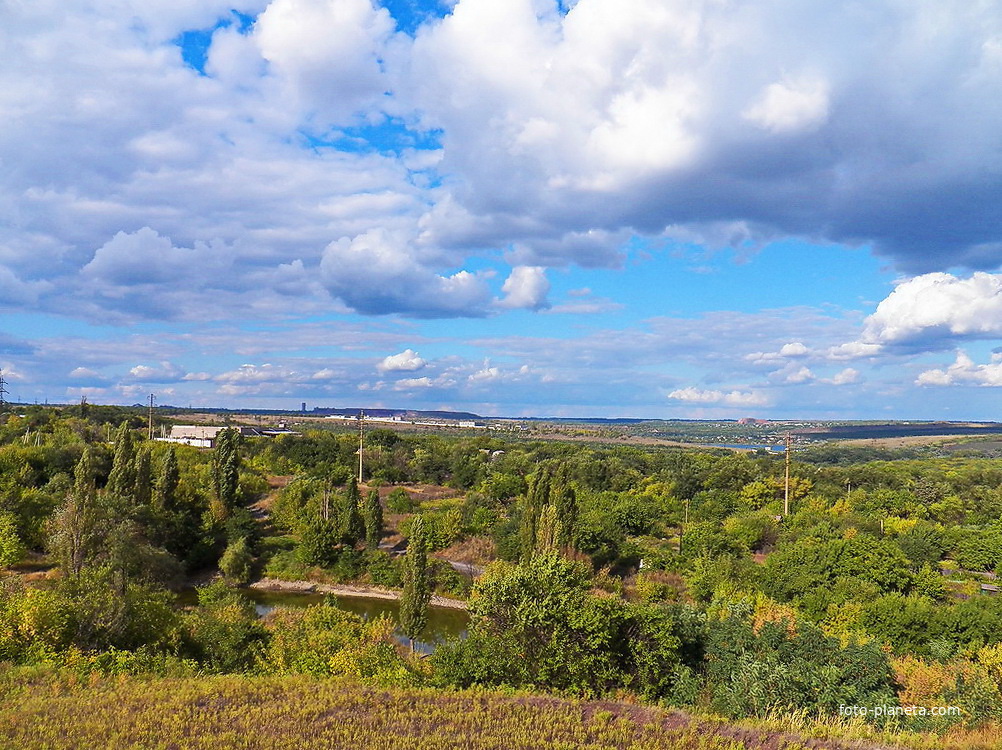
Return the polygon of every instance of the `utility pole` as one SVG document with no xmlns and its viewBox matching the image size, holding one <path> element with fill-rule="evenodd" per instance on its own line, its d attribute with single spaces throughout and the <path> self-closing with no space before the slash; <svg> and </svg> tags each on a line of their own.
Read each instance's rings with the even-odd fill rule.
<svg viewBox="0 0 1002 750">
<path fill-rule="evenodd" d="M 154 438 L 153 415 L 154 405 L 154 394 L 151 393 L 149 397 L 148 429 L 148 440 L 152 441 Z"/>
<path fill-rule="evenodd" d="M 364 411 L 360 409 L 358 417 L 359 446 L 358 451 L 359 460 L 358 471 L 358 484 L 361 485 L 363 473 L 363 435 L 364 415 Z"/>
<path fill-rule="evenodd" d="M 2 369 L 0 369 L 0 411 L 7 405 L 6 397 L 9 393 L 6 387 L 6 381 L 3 375 Z"/>
<path fill-rule="evenodd" d="M 791 433 L 787 431 L 785 438 L 785 480 L 784 503 L 784 517 L 789 515 L 790 485 L 791 440 Z"/>
</svg>

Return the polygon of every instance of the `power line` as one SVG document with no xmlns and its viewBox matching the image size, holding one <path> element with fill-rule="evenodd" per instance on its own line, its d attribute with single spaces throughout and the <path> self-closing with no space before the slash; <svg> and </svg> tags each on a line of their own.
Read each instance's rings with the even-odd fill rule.
<svg viewBox="0 0 1002 750">
<path fill-rule="evenodd" d="M 4 378 L 2 369 L 0 369 L 0 409 L 3 409 L 7 404 L 6 396 L 10 393 L 6 387 L 6 379 Z"/>
</svg>

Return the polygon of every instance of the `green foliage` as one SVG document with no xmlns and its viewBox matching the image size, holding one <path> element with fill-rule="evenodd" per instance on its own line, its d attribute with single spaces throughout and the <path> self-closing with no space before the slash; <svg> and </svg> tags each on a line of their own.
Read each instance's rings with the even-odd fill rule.
<svg viewBox="0 0 1002 750">
<path fill-rule="evenodd" d="M 342 499 L 338 521 L 340 525 L 342 544 L 353 547 L 366 539 L 366 531 L 364 521 L 360 509 L 360 496 L 357 481 L 353 476 L 349 481 L 347 490 Z"/>
<path fill-rule="evenodd" d="M 508 680 L 518 674 L 525 683 L 584 694 L 601 694 L 623 679 L 618 657 L 622 647 L 622 634 L 626 619 L 625 605 L 613 599 L 588 595 L 589 575 L 584 567 L 554 554 L 543 554 L 515 567 L 500 563 L 491 566 L 477 584 L 470 607 L 474 620 L 470 631 L 489 642 L 508 645 L 497 655 L 498 673 Z M 518 663 L 500 663 L 505 654 L 517 654 Z M 479 674 L 465 680 L 487 680 L 485 684 L 502 684 Z"/>
<path fill-rule="evenodd" d="M 681 542 L 682 554 L 686 559 L 693 560 L 700 557 L 738 556 L 747 552 L 747 548 L 743 546 L 736 536 L 725 532 L 724 528 L 720 523 L 709 521 L 703 521 L 688 524 L 684 527 Z"/>
<path fill-rule="evenodd" d="M 240 433 L 231 427 L 217 433 L 215 448 L 212 461 L 212 477 L 214 496 L 224 509 L 232 508 L 236 504 L 239 481 L 240 456 L 239 452 Z"/>
<path fill-rule="evenodd" d="M 757 631 L 741 616 L 730 616 L 708 628 L 706 655 L 707 670 L 714 708 L 727 716 L 765 716 L 781 713 L 798 712 L 816 716 L 835 715 L 841 705 L 897 705 L 892 672 L 887 657 L 876 644 L 850 642 L 844 646 L 814 626 L 803 622 L 794 628 L 788 621 L 764 622 Z"/>
<path fill-rule="evenodd" d="M 133 473 L 134 478 L 133 495 L 135 504 L 142 507 L 150 506 L 152 498 L 152 478 L 151 451 L 149 445 L 143 445 L 135 454 Z"/>
<path fill-rule="evenodd" d="M 393 622 L 384 616 L 367 622 L 361 616 L 339 609 L 333 599 L 323 604 L 303 609 L 276 609 L 269 618 L 268 627 L 270 636 L 267 648 L 261 659 L 261 668 L 268 672 L 279 674 L 299 673 L 320 676 L 340 675 L 367 678 L 382 684 L 414 684 L 419 680 L 394 649 L 392 640 Z"/>
<path fill-rule="evenodd" d="M 0 511 L 0 568 L 5 568 L 13 566 L 21 560 L 25 553 L 25 549 L 18 532 L 17 518 L 11 513 L 4 511 Z"/>
<path fill-rule="evenodd" d="M 883 591 L 905 591 L 911 586 L 912 578 L 908 570 L 908 562 L 901 550 L 891 542 L 864 534 L 859 534 L 850 538 L 822 539 L 806 538 L 782 546 L 767 559 L 763 583 L 766 593 L 781 601 L 788 601 L 821 588 L 829 587 L 840 579 L 847 578 L 871 582 Z"/>
<path fill-rule="evenodd" d="M 377 489 L 372 489 L 367 496 L 364 508 L 363 516 L 365 527 L 365 532 L 366 548 L 375 550 L 378 546 L 383 534 L 383 512 Z"/>
<path fill-rule="evenodd" d="M 227 580 L 237 584 L 245 584 L 250 580 L 253 558 L 248 546 L 246 536 L 228 544 L 219 562 L 220 569 Z"/>
<path fill-rule="evenodd" d="M 410 527 L 404 573 L 404 587 L 400 602 L 400 620 L 401 630 L 411 642 L 418 638 L 427 624 L 427 610 L 431 595 L 431 589 L 428 579 L 426 545 L 422 518 L 418 516 Z"/>
<path fill-rule="evenodd" d="M 414 511 L 414 505 L 407 491 L 399 487 L 392 490 L 387 497 L 387 509 L 393 513 L 408 513 Z"/>
<path fill-rule="evenodd" d="M 123 497 L 130 497 L 134 494 L 136 486 L 135 463 L 135 440 L 128 421 L 123 421 L 116 433 L 114 445 L 114 459 L 111 472 L 108 477 L 106 488 L 107 492 Z"/>
<path fill-rule="evenodd" d="M 701 686 L 700 679 L 692 665 L 685 663 L 680 623 L 671 609 L 649 606 L 634 606 L 629 609 L 626 630 L 626 684 L 635 689 L 647 700 L 664 700 L 675 705 L 683 705 L 693 703 Z"/>
<path fill-rule="evenodd" d="M 341 530 L 336 522 L 316 517 L 304 522 L 301 527 L 301 537 L 297 552 L 302 562 L 307 565 L 330 566 L 336 563 L 341 549 Z"/>
<path fill-rule="evenodd" d="M 965 530 L 963 537 L 956 547 L 955 556 L 958 563 L 967 570 L 980 571 L 994 571 L 1002 561 L 1002 524 L 996 524 L 982 529 Z"/>
<path fill-rule="evenodd" d="M 377 550 L 367 550 L 364 554 L 362 564 L 370 582 L 376 585 L 399 589 L 403 583 L 403 576 L 401 567 L 390 554 Z"/>
<path fill-rule="evenodd" d="M 155 490 L 155 500 L 158 508 L 168 511 L 175 510 L 177 502 L 177 494 L 180 481 L 180 472 L 174 447 L 170 445 L 164 455 Z"/>
<path fill-rule="evenodd" d="M 248 671 L 255 668 L 266 644 L 267 632 L 257 616 L 253 604 L 220 581 L 198 589 L 199 606 L 184 615 L 185 637 L 184 646 L 185 652 L 210 671 L 224 673 Z"/>
<path fill-rule="evenodd" d="M 723 526 L 724 532 L 733 538 L 742 548 L 750 550 L 761 550 L 774 544 L 778 537 L 778 526 L 773 515 L 765 510 L 733 515 L 726 519 Z"/>
<path fill-rule="evenodd" d="M 912 528 L 896 537 L 894 541 L 901 549 L 909 560 L 912 567 L 916 569 L 925 565 L 936 566 L 943 556 L 946 547 L 945 538 L 942 527 L 928 522 L 919 521 Z"/>
</svg>

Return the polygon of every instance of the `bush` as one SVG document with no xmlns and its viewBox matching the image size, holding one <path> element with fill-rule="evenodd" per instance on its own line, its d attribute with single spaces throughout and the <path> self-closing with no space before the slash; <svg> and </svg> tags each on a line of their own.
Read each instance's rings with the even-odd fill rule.
<svg viewBox="0 0 1002 750">
<path fill-rule="evenodd" d="M 26 552 L 18 532 L 17 518 L 11 513 L 4 511 L 0 511 L 0 568 L 10 567 L 19 562 Z"/>
<path fill-rule="evenodd" d="M 519 673 L 528 684 L 586 695 L 601 694 L 623 682 L 621 650 L 626 607 L 618 600 L 588 594 L 590 583 L 587 568 L 553 554 L 536 557 L 521 565 L 493 564 L 479 580 L 470 601 L 470 611 L 474 618 L 471 630 L 484 642 L 515 643 L 523 663 L 516 672 L 502 670 L 505 679 Z M 488 681 L 480 684 L 500 684 L 501 678 L 477 677 Z"/>
<path fill-rule="evenodd" d="M 393 513 L 408 513 L 414 511 L 414 505 L 409 494 L 402 488 L 398 487 L 391 491 L 386 499 L 386 505 L 388 510 Z"/>
<path fill-rule="evenodd" d="M 391 555 L 385 552 L 377 550 L 367 550 L 363 555 L 362 564 L 369 580 L 372 584 L 394 588 L 400 588 L 403 582 L 401 570 L 399 566 Z"/>
<path fill-rule="evenodd" d="M 420 683 L 420 677 L 395 650 L 393 638 L 394 624 L 387 616 L 367 621 L 360 616 L 338 608 L 332 599 L 323 604 L 303 609 L 276 609 L 269 617 L 267 625 L 271 638 L 259 664 L 265 671 L 280 674 L 299 673 L 321 676 L 341 675 L 373 679 L 382 684 L 404 685 Z"/>
<path fill-rule="evenodd" d="M 765 622 L 756 630 L 744 618 L 732 616 L 708 628 L 707 670 L 714 708 L 729 717 L 772 715 L 776 713 L 834 716 L 842 705 L 897 705 L 892 672 L 887 657 L 876 644 L 850 642 L 843 648 L 837 639 L 828 636 L 815 626 L 805 623 L 797 624 L 795 630 L 790 622 Z"/>
<path fill-rule="evenodd" d="M 187 653 L 212 672 L 242 672 L 253 668 L 266 639 L 266 631 L 258 619 L 254 605 L 244 597 L 219 581 L 198 590 L 199 606 L 185 616 Z"/>
<path fill-rule="evenodd" d="M 219 566 L 224 576 L 230 581 L 237 584 L 244 584 L 250 581 L 253 558 L 248 547 L 246 538 L 240 538 L 239 540 L 230 542 L 220 560 Z"/>
</svg>

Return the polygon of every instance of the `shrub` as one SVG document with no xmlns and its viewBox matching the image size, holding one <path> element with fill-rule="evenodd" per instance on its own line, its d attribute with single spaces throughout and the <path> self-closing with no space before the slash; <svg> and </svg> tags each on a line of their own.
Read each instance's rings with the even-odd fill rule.
<svg viewBox="0 0 1002 750">
<path fill-rule="evenodd" d="M 19 562 L 24 555 L 25 549 L 18 532 L 17 518 L 12 513 L 5 511 L 0 511 L 0 568 L 10 567 Z"/>
<path fill-rule="evenodd" d="M 388 510 L 393 513 L 408 513 L 414 511 L 414 505 L 409 494 L 402 488 L 398 487 L 391 491 L 386 499 L 386 505 Z"/>
<path fill-rule="evenodd" d="M 241 538 L 236 541 L 231 542 L 227 547 L 220 560 L 219 566 L 224 576 L 233 583 L 244 584 L 250 580 L 253 558 L 248 547 L 246 538 Z"/>
<path fill-rule="evenodd" d="M 185 616 L 186 634 L 186 649 L 189 655 L 213 672 L 234 672 L 247 671 L 255 666 L 257 656 L 264 645 L 267 633 L 258 618 L 253 604 L 220 581 L 198 590 L 199 606 Z"/>
<path fill-rule="evenodd" d="M 270 616 L 267 624 L 271 638 L 259 664 L 266 671 L 280 674 L 301 673 L 319 676 L 338 675 L 371 678 L 383 684 L 414 684 L 420 681 L 420 675 L 407 664 L 395 649 L 393 640 L 394 622 L 385 616 L 368 621 L 337 607 L 332 599 L 323 604 L 303 609 L 277 608 Z"/>
<path fill-rule="evenodd" d="M 803 713 L 816 716 L 835 715 L 841 705 L 896 705 L 891 668 L 886 656 L 876 644 L 851 642 L 842 647 L 837 639 L 828 636 L 809 623 L 798 624 L 794 633 L 787 622 L 764 622 L 756 633 L 750 623 L 740 617 L 730 616 L 709 628 L 706 657 L 708 674 L 714 708 L 728 716 L 765 716 L 776 713 Z"/>
</svg>

